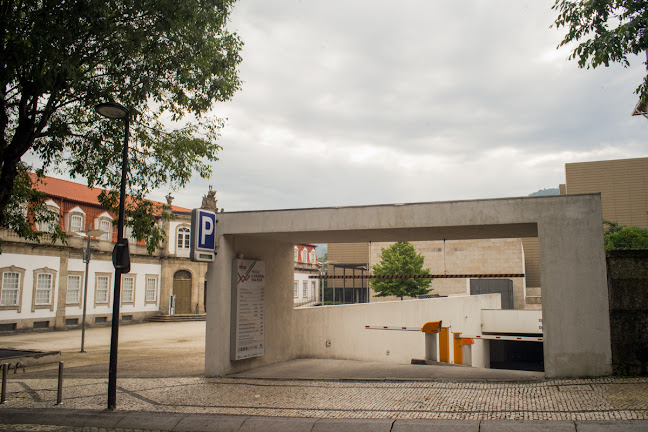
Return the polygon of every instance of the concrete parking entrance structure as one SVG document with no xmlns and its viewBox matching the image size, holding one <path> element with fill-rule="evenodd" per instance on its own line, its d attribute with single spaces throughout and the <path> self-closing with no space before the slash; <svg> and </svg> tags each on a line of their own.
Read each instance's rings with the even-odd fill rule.
<svg viewBox="0 0 648 432">
<path fill-rule="evenodd" d="M 406 317 L 412 308 L 433 311 L 439 315 L 453 307 L 460 314 L 466 333 L 473 324 L 474 311 L 499 301 L 499 295 L 472 296 L 484 299 L 442 299 L 444 307 L 435 306 L 434 300 L 312 308 L 305 312 L 293 309 L 293 245 L 300 243 L 319 243 L 416 240 L 448 240 L 535 237 L 539 238 L 543 312 L 545 377 L 597 376 L 611 373 L 610 333 L 600 194 L 577 195 L 329 208 L 226 213 L 218 214 L 219 249 L 216 259 L 208 268 L 205 372 L 207 376 L 219 376 L 299 357 L 362 359 L 363 352 L 356 355 L 352 350 L 370 350 L 370 345 L 363 345 L 368 337 L 354 334 L 359 316 L 369 308 L 381 308 L 388 318 L 392 310 Z M 265 355 L 236 361 L 230 361 L 232 262 L 235 258 L 262 260 L 265 264 Z M 465 302 L 465 320 L 460 306 L 452 302 Z M 442 319 L 446 323 L 446 317 L 436 316 L 428 320 Z"/>
</svg>

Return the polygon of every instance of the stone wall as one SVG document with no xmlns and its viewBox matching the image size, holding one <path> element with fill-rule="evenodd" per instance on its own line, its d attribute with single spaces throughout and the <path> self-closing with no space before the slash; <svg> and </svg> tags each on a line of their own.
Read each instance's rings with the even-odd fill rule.
<svg viewBox="0 0 648 432">
<path fill-rule="evenodd" d="M 622 374 L 647 374 L 648 358 L 648 249 L 639 251 L 612 251 L 607 253 L 608 286 L 609 292 L 612 361 L 615 372 Z"/>
</svg>

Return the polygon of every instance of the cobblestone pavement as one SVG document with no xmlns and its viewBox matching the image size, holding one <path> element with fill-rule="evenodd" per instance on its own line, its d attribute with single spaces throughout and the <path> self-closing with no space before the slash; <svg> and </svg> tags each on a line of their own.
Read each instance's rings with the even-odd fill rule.
<svg viewBox="0 0 648 432">
<path fill-rule="evenodd" d="M 118 380 L 118 409 L 132 411 L 198 413 L 321 418 L 431 419 L 498 420 L 621 420 L 648 419 L 648 378 L 606 378 L 551 380 L 521 383 L 499 382 L 397 381 L 377 381 L 275 380 L 219 378 L 168 378 L 164 379 L 126 378 Z M 13 377 L 9 379 L 6 408 L 52 408 L 56 401 L 56 379 L 22 379 Z M 107 382 L 103 379 L 67 379 L 64 386 L 63 405 L 65 409 L 103 410 L 106 404 Z"/>
<path fill-rule="evenodd" d="M 164 432 L 166 431 L 143 429 L 133 429 L 113 428 L 91 427 L 73 427 L 63 426 L 41 425 L 31 425 L 27 424 L 19 425 L 9 425 L 0 423 L 0 430 L 3 432 Z"/>
</svg>

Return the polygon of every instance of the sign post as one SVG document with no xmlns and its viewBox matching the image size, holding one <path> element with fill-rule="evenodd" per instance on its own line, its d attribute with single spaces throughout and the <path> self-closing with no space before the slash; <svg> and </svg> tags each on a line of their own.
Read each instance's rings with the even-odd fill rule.
<svg viewBox="0 0 648 432">
<path fill-rule="evenodd" d="M 217 221 L 215 212 L 203 209 L 192 209 L 190 240 L 190 260 L 196 262 L 210 262 L 214 261 L 217 235 L 216 230 Z"/>
</svg>

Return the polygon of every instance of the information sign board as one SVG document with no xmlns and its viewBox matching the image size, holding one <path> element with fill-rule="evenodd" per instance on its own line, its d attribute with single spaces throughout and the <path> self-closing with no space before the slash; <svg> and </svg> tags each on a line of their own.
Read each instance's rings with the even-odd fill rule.
<svg viewBox="0 0 648 432">
<path fill-rule="evenodd" d="M 240 259 L 234 259 L 232 270 L 232 333 L 231 360 L 240 360 L 264 355 L 264 325 L 265 283 L 265 265 L 263 261 Z"/>
</svg>

